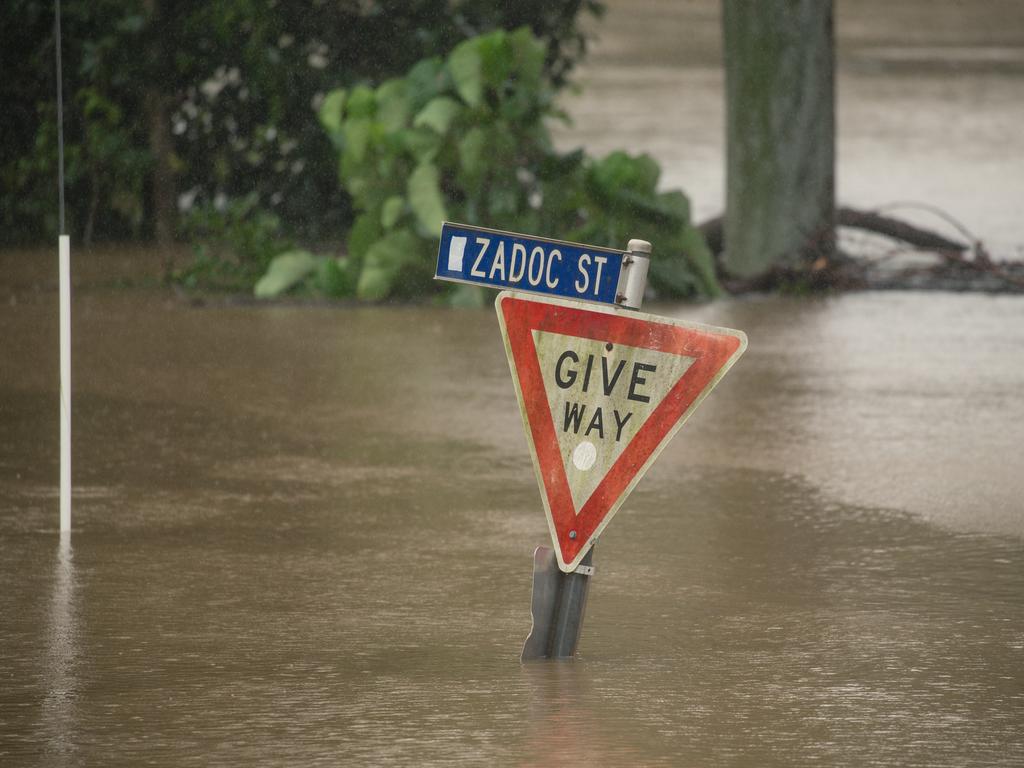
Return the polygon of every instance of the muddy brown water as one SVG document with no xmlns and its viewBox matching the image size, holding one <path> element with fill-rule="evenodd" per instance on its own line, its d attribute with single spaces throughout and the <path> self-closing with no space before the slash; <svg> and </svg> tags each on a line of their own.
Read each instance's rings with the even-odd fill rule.
<svg viewBox="0 0 1024 768">
<path fill-rule="evenodd" d="M 189 305 L 162 291 L 115 287 L 154 255 L 124 250 L 75 254 L 74 353 L 74 532 L 62 543 L 57 527 L 57 310 L 54 254 L 0 254 L 0 680 L 0 766 L 159 765 L 793 765 L 1020 766 L 1024 751 L 1024 300 L 980 295 L 871 293 L 822 298 L 752 297 L 701 305 L 649 304 L 649 312 L 745 329 L 750 349 L 665 451 L 601 539 L 578 661 L 520 666 L 517 658 L 529 626 L 532 549 L 549 539 L 494 313 L 429 308 Z M 913 29 L 920 44 L 1019 45 L 1012 23 L 963 22 L 962 4 L 945 3 L 933 26 Z M 706 3 L 643 3 L 630 16 L 614 5 L 611 19 L 685 19 L 697 42 L 713 53 L 715 20 Z M 709 133 L 685 152 L 682 184 L 713 199 L 719 158 Z M 911 68 L 910 74 L 860 81 L 868 94 L 920 84 L 924 102 L 943 109 L 941 78 Z M 892 48 L 906 42 L 876 19 L 876 2 L 859 18 L 844 4 L 847 35 Z M 612 84 L 632 26 L 603 40 L 587 77 Z M 719 98 L 720 81 L 700 60 L 681 63 L 697 105 Z M 949 88 L 988 83 L 969 98 L 1020 92 L 1010 65 Z M 885 119 L 862 156 L 877 164 L 898 121 Z M 986 168 L 1011 167 L 1023 155 L 975 145 Z M 646 53 L 672 59 L 674 47 L 658 54 L 661 28 L 648 22 Z M 890 153 L 891 160 L 941 175 L 931 160 Z M 997 229 L 1008 222 L 999 194 L 985 211 Z M 638 146 L 670 148 L 641 127 L 631 129 Z M 679 102 L 674 76 L 663 75 L 665 109 Z M 1005 191 L 1024 177 L 992 173 Z M 1004 238 L 1020 243 L 1017 219 Z"/>
<path fill-rule="evenodd" d="M 1024 758 L 1024 482 L 1019 451 L 1024 435 L 1024 301 L 975 295 L 865 294 L 823 299 L 750 298 L 699 306 L 652 305 L 661 314 L 747 329 L 750 350 L 672 443 L 602 538 L 578 662 L 520 666 L 517 657 L 529 627 L 531 549 L 548 538 L 494 313 L 423 308 L 189 307 L 161 293 L 83 290 L 75 303 L 74 533 L 63 550 L 57 532 L 56 300 L 52 293 L 26 294 L 0 307 L 3 362 L 0 393 L 0 760 L 4 765 L 209 764 L 790 765 L 794 764 L 1019 765 Z"/>
</svg>

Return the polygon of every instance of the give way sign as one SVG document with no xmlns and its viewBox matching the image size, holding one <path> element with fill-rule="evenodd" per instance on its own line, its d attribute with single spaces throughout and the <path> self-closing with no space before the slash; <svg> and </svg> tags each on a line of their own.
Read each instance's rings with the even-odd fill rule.
<svg viewBox="0 0 1024 768">
<path fill-rule="evenodd" d="M 741 331 L 705 326 L 641 313 L 507 291 L 498 294 L 496 308 L 559 566 L 565 572 L 573 572 L 606 525 L 676 431 L 744 351 L 748 341 Z"/>
</svg>

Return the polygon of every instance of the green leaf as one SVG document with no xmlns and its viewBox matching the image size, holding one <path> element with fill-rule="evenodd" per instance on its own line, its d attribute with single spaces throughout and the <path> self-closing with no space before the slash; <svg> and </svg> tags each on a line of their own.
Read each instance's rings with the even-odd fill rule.
<svg viewBox="0 0 1024 768">
<path fill-rule="evenodd" d="M 689 224 L 690 220 L 690 203 L 688 197 L 680 190 L 671 190 L 659 194 L 656 199 L 659 207 L 671 215 L 677 221 L 684 224 Z"/>
<path fill-rule="evenodd" d="M 371 133 L 372 124 L 369 118 L 353 118 L 345 121 L 342 130 L 344 137 L 344 154 L 352 163 L 359 164 L 364 160 Z"/>
<path fill-rule="evenodd" d="M 527 25 L 514 31 L 508 36 L 517 70 L 517 80 L 526 90 L 534 90 L 541 81 L 546 53 L 546 48 L 533 34 Z"/>
<path fill-rule="evenodd" d="M 349 259 L 323 258 L 316 274 L 316 286 L 320 292 L 328 296 L 338 298 L 352 296 L 355 291 L 355 283 L 353 262 Z"/>
<path fill-rule="evenodd" d="M 347 246 L 349 258 L 358 262 L 362 261 L 370 247 L 381 237 L 383 231 L 380 222 L 380 216 L 369 211 L 360 215 L 354 222 L 347 239 Z"/>
<path fill-rule="evenodd" d="M 412 111 L 417 111 L 437 95 L 450 85 L 450 76 L 445 70 L 440 57 L 431 57 L 420 61 L 411 68 L 405 78 L 408 83 Z"/>
<path fill-rule="evenodd" d="M 649 275 L 651 285 L 660 292 L 675 297 L 684 297 L 692 295 L 697 287 L 697 280 L 687 264 L 685 259 L 677 254 L 672 255 L 663 255 L 651 260 Z"/>
<path fill-rule="evenodd" d="M 476 39 L 470 39 L 459 44 L 452 52 L 448 60 L 448 69 L 452 76 L 458 94 L 470 106 L 475 107 L 481 104 L 483 96 L 483 84 L 482 63 Z"/>
<path fill-rule="evenodd" d="M 400 134 L 400 143 L 402 147 L 413 155 L 418 163 L 431 162 L 436 158 L 442 147 L 442 137 L 429 128 L 404 130 Z"/>
<path fill-rule="evenodd" d="M 484 84 L 496 90 L 500 88 L 510 76 L 515 63 L 511 46 L 504 31 L 500 29 L 476 38 L 477 47 L 481 63 L 481 71 Z"/>
<path fill-rule="evenodd" d="M 255 284 L 254 293 L 257 298 L 267 298 L 279 296 L 302 281 L 315 271 L 318 267 L 320 260 L 308 251 L 300 250 L 295 250 L 278 255 L 272 260 L 266 274 Z"/>
<path fill-rule="evenodd" d="M 445 134 L 455 117 L 463 110 L 463 106 L 450 97 L 442 96 L 430 101 L 416 116 L 413 121 L 414 127 L 430 127 L 439 134 Z"/>
<path fill-rule="evenodd" d="M 700 230 L 693 226 L 687 226 L 684 230 L 681 237 L 681 244 L 685 257 L 698 279 L 704 294 L 711 297 L 717 297 L 723 295 L 723 290 L 717 279 L 714 258 Z"/>
<path fill-rule="evenodd" d="M 318 115 L 321 124 L 332 136 L 340 132 L 342 119 L 347 93 L 346 89 L 334 89 L 324 99 L 319 110 Z"/>
<path fill-rule="evenodd" d="M 461 169 L 461 177 L 466 186 L 474 193 L 478 192 L 480 184 L 486 171 L 487 164 L 485 132 L 479 127 L 474 127 L 468 131 L 458 143 L 457 147 Z"/>
<path fill-rule="evenodd" d="M 593 163 L 590 170 L 591 181 L 603 194 L 610 195 L 621 189 L 650 194 L 654 193 L 660 173 L 660 168 L 651 157 L 645 154 L 634 157 L 623 151 L 616 151 Z"/>
<path fill-rule="evenodd" d="M 377 301 L 387 297 L 395 289 L 400 273 L 404 267 L 417 261 L 421 243 L 412 233 L 406 230 L 398 230 L 387 235 L 373 244 L 367 252 L 356 290 L 358 298 L 369 301 Z"/>
<path fill-rule="evenodd" d="M 482 174 L 486 169 L 486 151 L 485 132 L 479 127 L 474 127 L 468 131 L 458 143 L 458 151 L 463 170 L 473 175 Z"/>
<path fill-rule="evenodd" d="M 388 131 L 396 131 L 406 126 L 410 115 L 410 108 L 408 94 L 408 85 L 405 79 L 397 78 L 384 82 L 376 91 L 377 118 Z"/>
<path fill-rule="evenodd" d="M 365 85 L 359 85 L 354 88 L 348 98 L 347 103 L 347 112 L 350 117 L 357 118 L 369 118 L 374 116 L 376 105 L 376 98 L 373 90 Z"/>
<path fill-rule="evenodd" d="M 407 188 L 409 203 L 421 226 L 431 235 L 439 236 L 443 222 L 447 219 L 447 215 L 439 184 L 439 174 L 437 166 L 431 163 L 422 163 L 414 170 L 409 179 Z"/>
<path fill-rule="evenodd" d="M 391 229 L 400 217 L 404 210 L 405 204 L 405 200 L 402 196 L 396 195 L 388 198 L 384 203 L 381 210 L 381 223 L 385 229 Z"/>
</svg>

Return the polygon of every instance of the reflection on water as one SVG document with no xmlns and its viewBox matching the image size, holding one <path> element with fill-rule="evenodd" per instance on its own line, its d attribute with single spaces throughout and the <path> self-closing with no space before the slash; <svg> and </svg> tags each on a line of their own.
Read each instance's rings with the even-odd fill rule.
<svg viewBox="0 0 1024 768">
<path fill-rule="evenodd" d="M 76 677 L 78 633 L 75 614 L 75 575 L 70 533 L 65 531 L 60 533 L 53 573 L 53 587 L 47 631 L 45 635 L 44 686 L 45 692 L 42 704 L 41 730 L 45 735 L 44 758 L 49 765 L 72 765 L 77 763 L 75 756 L 75 741 L 78 736 L 76 717 Z"/>
</svg>

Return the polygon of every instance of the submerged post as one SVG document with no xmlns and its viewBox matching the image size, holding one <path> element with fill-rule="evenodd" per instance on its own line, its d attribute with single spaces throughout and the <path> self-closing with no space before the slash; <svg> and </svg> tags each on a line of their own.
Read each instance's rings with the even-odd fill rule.
<svg viewBox="0 0 1024 768">
<path fill-rule="evenodd" d="M 572 659 L 575 655 L 581 634 L 590 580 L 594 573 L 592 545 L 575 570 L 565 573 L 559 570 L 552 550 L 540 546 L 535 553 L 534 582 L 532 605 L 533 627 L 524 644 L 521 660 L 527 661 L 545 658 L 556 659 Z M 643 301 L 652 245 L 646 240 L 630 239 L 623 260 L 623 271 L 615 301 L 618 306 L 632 310 L 640 310 Z"/>
<path fill-rule="evenodd" d="M 70 260 L 70 245 L 68 236 L 62 234 L 59 239 L 59 271 L 60 295 L 59 299 L 60 393 L 60 530 L 63 534 L 71 530 L 71 383 Z"/>
</svg>

